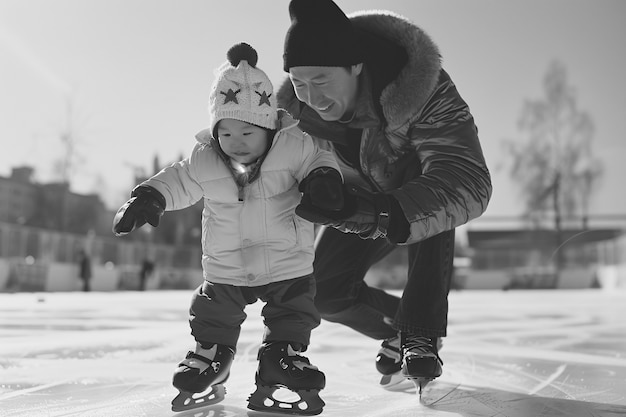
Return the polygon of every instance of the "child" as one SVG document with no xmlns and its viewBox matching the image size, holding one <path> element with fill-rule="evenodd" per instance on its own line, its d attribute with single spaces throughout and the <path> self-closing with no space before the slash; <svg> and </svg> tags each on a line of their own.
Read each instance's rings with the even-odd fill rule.
<svg viewBox="0 0 626 417">
<path fill-rule="evenodd" d="M 312 265 L 314 256 L 314 225 L 295 215 L 295 208 L 301 202 L 328 210 L 340 210 L 343 206 L 342 180 L 338 166 L 331 154 L 318 148 L 310 137 L 297 128 L 297 122 L 277 107 L 272 85 L 265 73 L 256 67 L 257 53 L 251 46 L 243 43 L 233 46 L 227 53 L 228 61 L 219 68 L 211 90 L 209 104 L 210 126 L 196 135 L 197 143 L 189 157 L 166 168 L 134 189 L 129 200 L 116 214 L 113 229 L 116 235 L 124 235 L 146 223 L 157 226 L 164 211 L 186 208 L 204 197 L 202 220 L 202 261 L 204 282 L 194 293 L 190 309 L 190 327 L 196 342 L 195 352 L 189 352 L 174 374 L 173 384 L 181 392 L 172 402 L 173 411 L 183 411 L 217 402 L 224 397 L 223 383 L 227 380 L 244 317 L 244 307 L 260 299 L 266 303 L 263 309 L 265 328 L 256 375 L 256 390 L 249 399 L 248 408 L 289 413 L 319 414 L 324 404 L 317 393 L 325 387 L 325 375 L 300 354 L 309 344 L 311 330 L 319 325 L 320 317 L 314 306 L 315 284 Z M 278 401 L 272 395 L 280 385 L 299 393 L 300 399 L 293 402 Z M 211 392 L 198 398 L 192 394 L 205 392 L 211 386 Z"/>
</svg>

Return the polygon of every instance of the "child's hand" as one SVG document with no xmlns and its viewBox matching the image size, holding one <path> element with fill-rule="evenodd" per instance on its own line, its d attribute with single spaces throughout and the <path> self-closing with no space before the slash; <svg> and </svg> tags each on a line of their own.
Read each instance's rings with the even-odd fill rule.
<svg viewBox="0 0 626 417">
<path fill-rule="evenodd" d="M 354 233 L 365 239 L 375 239 L 381 236 L 387 236 L 392 201 L 393 197 L 387 194 L 371 192 L 357 186 L 353 185 L 346 187 L 344 198 L 345 204 L 341 210 L 321 210 L 301 204 L 296 207 L 296 214 L 301 217 L 311 222 L 333 227 L 345 233 Z"/>
<path fill-rule="evenodd" d="M 341 210 L 344 205 L 344 188 L 341 177 L 338 171 L 332 168 L 326 167 L 321 167 L 314 170 L 300 183 L 299 190 L 303 193 L 301 205 L 307 206 L 311 206 L 325 210 L 336 211 Z"/>
<path fill-rule="evenodd" d="M 156 228 L 159 224 L 160 218 L 163 214 L 166 206 L 165 199 L 161 193 L 152 187 L 146 186 L 139 186 L 132 192 L 131 197 L 118 211 L 113 222 L 113 231 L 116 236 L 123 236 L 144 225 L 146 222 Z"/>
</svg>

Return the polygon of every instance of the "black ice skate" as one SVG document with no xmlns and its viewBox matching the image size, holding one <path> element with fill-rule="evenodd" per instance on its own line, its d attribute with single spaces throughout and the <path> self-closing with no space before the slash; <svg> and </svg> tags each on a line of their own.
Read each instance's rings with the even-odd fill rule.
<svg viewBox="0 0 626 417">
<path fill-rule="evenodd" d="M 300 355 L 301 351 L 288 342 L 269 342 L 260 347 L 258 357 L 259 363 L 255 378 L 257 389 L 248 399 L 248 408 L 258 411 L 267 411 L 300 415 L 316 415 L 321 413 L 325 404 L 319 396 L 319 391 L 325 387 L 325 375 L 314 366 L 310 362 L 306 357 Z M 292 401 L 276 399 L 274 394 L 281 386 L 297 394 L 299 398 Z"/>
<path fill-rule="evenodd" d="M 400 346 L 400 336 L 398 336 L 384 340 L 378 353 L 376 359 L 376 368 L 382 375 L 380 382 L 380 385 L 387 389 L 396 385 L 405 380 L 405 377 L 401 376 L 402 358 Z"/>
<path fill-rule="evenodd" d="M 401 332 L 401 343 L 403 358 L 402 375 L 414 383 L 421 397 L 423 388 L 431 381 L 438 377 L 442 374 L 442 367 L 443 363 L 438 354 L 438 338 L 432 338 L 422 337 L 409 333 Z"/>
<path fill-rule="evenodd" d="M 234 356 L 234 349 L 228 346 L 215 344 L 206 349 L 197 344 L 195 352 L 188 352 L 187 356 L 179 365 L 173 376 L 173 384 L 180 392 L 172 401 L 172 410 L 176 412 L 189 410 L 214 404 L 224 399 L 225 391 L 223 384 L 228 379 L 230 367 Z"/>
</svg>

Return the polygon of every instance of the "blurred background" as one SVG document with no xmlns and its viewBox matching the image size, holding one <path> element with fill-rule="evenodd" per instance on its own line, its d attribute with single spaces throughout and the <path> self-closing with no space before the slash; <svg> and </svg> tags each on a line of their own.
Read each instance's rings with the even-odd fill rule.
<svg viewBox="0 0 626 417">
<path fill-rule="evenodd" d="M 158 229 L 147 226 L 121 239 L 111 234 L 112 217 L 137 183 L 188 155 L 195 142 L 194 135 L 208 124 L 206 106 L 214 70 L 223 62 L 229 46 L 244 40 L 259 51 L 259 65 L 277 86 L 287 78 L 282 70 L 282 43 L 289 24 L 288 0 L 257 1 L 157 0 L 0 0 L 0 292 L 195 288 L 202 279 L 200 267 L 200 205 L 165 215 Z M 626 119 L 626 55 L 624 51 L 626 2 L 618 0 L 511 0 L 446 0 L 336 0 L 345 13 L 369 9 L 386 9 L 403 15 L 425 30 L 440 47 L 444 65 L 474 114 L 495 190 L 486 214 L 458 229 L 454 289 L 579 288 L 626 288 L 626 197 L 624 189 L 626 147 L 623 124 Z M 381 287 L 402 288 L 406 275 L 405 249 L 398 250 L 371 272 L 368 281 Z"/>
</svg>

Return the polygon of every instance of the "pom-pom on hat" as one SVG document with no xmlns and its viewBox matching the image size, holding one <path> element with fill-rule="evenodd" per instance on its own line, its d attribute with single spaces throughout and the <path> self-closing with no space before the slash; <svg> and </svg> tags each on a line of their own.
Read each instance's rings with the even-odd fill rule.
<svg viewBox="0 0 626 417">
<path fill-rule="evenodd" d="M 220 120 L 226 118 L 235 119 L 269 129 L 277 129 L 277 103 L 273 91 L 272 83 L 264 72 L 256 66 L 258 59 L 258 55 L 255 49 L 246 43 L 238 43 L 230 48 L 227 53 L 227 61 L 216 70 L 216 78 L 212 86 L 209 99 L 210 130 L 215 137 L 215 127 Z"/>
<path fill-rule="evenodd" d="M 350 66 L 363 62 L 363 52 L 358 33 L 353 27 L 349 19 L 339 7 L 331 0 L 290 0 L 289 9 L 291 24 L 286 34 L 284 46 L 284 71 L 288 72 L 291 67 L 302 66 Z"/>
</svg>

